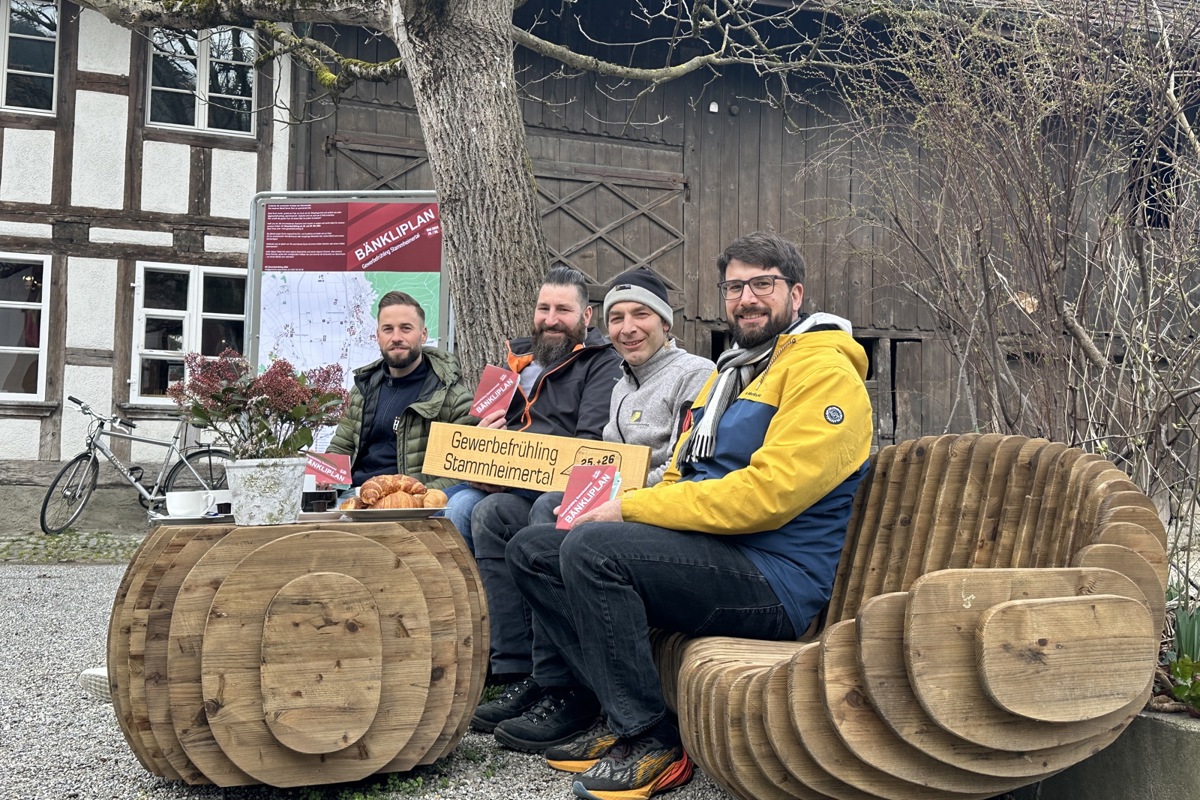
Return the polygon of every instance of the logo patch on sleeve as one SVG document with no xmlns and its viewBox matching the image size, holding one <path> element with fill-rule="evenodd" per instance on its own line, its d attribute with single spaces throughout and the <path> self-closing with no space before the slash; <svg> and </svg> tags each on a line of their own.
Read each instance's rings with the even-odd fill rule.
<svg viewBox="0 0 1200 800">
<path fill-rule="evenodd" d="M 835 405 L 830 405 L 825 408 L 824 413 L 825 420 L 829 423 L 835 425 L 842 423 L 845 419 L 845 415 L 842 409 Z"/>
</svg>

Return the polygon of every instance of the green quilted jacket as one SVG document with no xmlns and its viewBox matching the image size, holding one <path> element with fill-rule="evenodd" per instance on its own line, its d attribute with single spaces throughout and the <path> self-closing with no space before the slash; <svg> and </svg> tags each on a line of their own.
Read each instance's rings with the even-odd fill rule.
<svg viewBox="0 0 1200 800">
<path fill-rule="evenodd" d="M 475 425 L 478 421 L 469 411 L 473 394 L 462 382 L 460 366 L 455 356 L 435 348 L 423 348 L 423 356 L 428 360 L 430 371 L 417 400 L 404 411 L 396 435 L 397 457 L 397 471 L 415 478 L 430 488 L 441 489 L 458 482 L 454 479 L 429 476 L 421 472 L 432 421 Z M 354 383 L 346 413 L 338 425 L 326 452 L 351 455 L 352 470 L 361 451 L 363 431 L 371 431 L 379 389 L 384 377 L 380 359 L 354 371 Z"/>
</svg>

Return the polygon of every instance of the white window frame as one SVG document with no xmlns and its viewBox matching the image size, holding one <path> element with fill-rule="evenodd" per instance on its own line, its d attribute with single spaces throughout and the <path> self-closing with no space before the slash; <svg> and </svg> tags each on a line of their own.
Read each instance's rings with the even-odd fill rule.
<svg viewBox="0 0 1200 800">
<path fill-rule="evenodd" d="M 61 8 L 56 0 L 44 5 L 53 5 L 56 9 L 58 29 L 53 39 L 54 47 L 53 67 L 51 75 L 52 85 L 50 109 L 38 109 L 9 105 L 7 94 L 9 74 L 25 74 L 45 77 L 44 73 L 33 73 L 22 70 L 10 70 L 8 66 L 8 45 L 10 37 L 11 15 L 11 0 L 0 0 L 0 13 L 3 17 L 0 23 L 3 33 L 0 43 L 0 108 L 11 112 L 53 117 L 56 113 L 57 102 L 59 49 L 62 20 Z M 20 37 L 44 41 L 41 37 Z"/>
<path fill-rule="evenodd" d="M 214 32 L 238 29 L 246 32 L 254 43 L 257 55 L 258 40 L 253 30 L 234 26 L 221 26 L 216 28 L 195 30 L 197 41 L 197 88 L 192 94 L 195 105 L 195 125 L 185 125 L 152 120 L 154 83 L 153 74 L 155 53 L 153 39 L 154 28 L 150 29 L 147 36 L 147 47 L 149 51 L 146 68 L 146 100 L 145 123 L 148 127 L 170 130 L 197 131 L 213 134 L 255 139 L 258 102 L 258 87 L 257 70 L 253 61 L 228 63 L 248 63 L 252 71 L 250 104 L 251 122 L 249 131 L 240 131 L 208 126 L 210 47 L 211 36 Z M 184 94 L 178 90 L 163 90 L 160 86 L 160 91 L 169 91 L 174 94 Z"/>
<path fill-rule="evenodd" d="M 51 256 L 0 252 L 0 260 L 41 265 L 43 283 L 41 303 L 9 301 L 0 301 L 0 308 L 41 311 L 40 321 L 39 346 L 36 350 L 39 364 L 36 394 L 16 393 L 0 391 L 0 401 L 16 401 L 35 402 L 44 400 L 49 358 L 49 325 L 52 276 Z M 13 353 L 22 354 L 34 352 L 36 348 L 22 347 L 0 346 L 0 353 Z"/>
<path fill-rule="evenodd" d="M 186 353 L 198 352 L 201 347 L 204 321 L 213 319 L 245 322 L 245 313 L 235 314 L 203 312 L 203 288 L 205 276 L 212 275 L 239 277 L 248 280 L 247 268 L 205 266 L 157 262 L 136 262 L 135 307 L 130 381 L 130 402 L 170 406 L 174 403 L 167 396 L 141 395 L 140 375 L 143 358 L 183 362 Z M 186 310 L 145 309 L 146 270 L 185 274 L 189 276 Z M 156 318 L 182 319 L 183 323 L 183 345 L 180 351 L 149 349 L 145 347 L 145 332 L 147 315 Z M 249 337 L 249 328 L 244 328 L 244 336 Z"/>
</svg>

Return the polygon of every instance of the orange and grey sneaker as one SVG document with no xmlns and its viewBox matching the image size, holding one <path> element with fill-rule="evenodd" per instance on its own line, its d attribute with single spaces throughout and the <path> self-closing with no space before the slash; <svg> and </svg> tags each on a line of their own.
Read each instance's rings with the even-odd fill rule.
<svg viewBox="0 0 1200 800">
<path fill-rule="evenodd" d="M 581 773 L 590 768 L 617 743 L 618 737 L 609 730 L 606 723 L 602 721 L 586 732 L 567 743 L 546 749 L 545 756 L 549 766 L 557 770 L 574 773 Z"/>
<path fill-rule="evenodd" d="M 692 763 L 683 749 L 675 727 L 664 721 L 650 731 L 629 739 L 620 739 L 595 764 L 580 775 L 573 785 L 574 795 L 591 800 L 645 800 L 654 794 L 682 786 L 690 780 L 693 770 Z"/>
</svg>

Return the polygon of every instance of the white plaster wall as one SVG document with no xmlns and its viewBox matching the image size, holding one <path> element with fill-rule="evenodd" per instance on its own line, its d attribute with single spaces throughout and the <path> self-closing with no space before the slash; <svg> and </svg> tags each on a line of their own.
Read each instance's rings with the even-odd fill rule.
<svg viewBox="0 0 1200 800">
<path fill-rule="evenodd" d="M 141 203 L 143 210 L 183 214 L 188 210 L 190 163 L 190 147 L 182 144 L 148 141 L 143 144 Z"/>
<path fill-rule="evenodd" d="M 249 246 L 249 242 L 248 238 L 240 237 L 226 237 L 206 235 L 204 238 L 204 245 L 206 252 L 234 253 L 248 253 Z"/>
<path fill-rule="evenodd" d="M 64 370 L 64 397 L 72 395 L 88 404 L 101 415 L 112 414 L 112 371 L 104 367 L 67 365 Z M 67 460 L 83 450 L 89 419 L 79 412 L 75 404 L 64 400 L 64 414 L 62 427 L 61 460 Z"/>
<path fill-rule="evenodd" d="M 214 148 L 212 152 L 212 167 L 211 212 L 213 216 L 249 220 L 251 202 L 256 190 L 257 154 L 253 152 L 229 151 Z"/>
<path fill-rule="evenodd" d="M 53 233 L 53 229 L 51 225 L 46 224 L 0 221 L 0 235 L 7 236 L 50 238 Z"/>
<path fill-rule="evenodd" d="M 110 22 L 97 12 L 84 7 L 79 15 L 78 68 L 82 71 L 88 71 L 119 75 L 129 75 L 131 34 L 130 30 Z"/>
<path fill-rule="evenodd" d="M 67 315 L 66 346 L 97 349 L 112 349 L 114 345 L 115 315 L 117 291 L 116 280 L 117 264 L 115 260 L 70 257 L 67 266 Z"/>
<path fill-rule="evenodd" d="M 99 243 L 139 244 L 152 246 L 169 247 L 173 244 L 173 234 L 169 232 L 114 228 L 92 227 L 89 231 L 89 241 Z"/>
<path fill-rule="evenodd" d="M 157 476 L 157 472 L 167 454 L 167 448 L 158 446 L 135 442 L 131 442 L 131 462 L 143 467 L 145 474 L 142 482 L 149 488 Z M 132 433 L 146 437 L 169 440 L 173 436 L 177 422 L 170 420 L 135 420 L 138 427 Z"/>
<path fill-rule="evenodd" d="M 274 191 L 285 191 L 290 188 L 288 183 L 289 177 L 288 164 L 293 126 L 289 124 L 277 114 L 273 124 L 273 143 L 271 153 L 271 182 L 270 189 Z M 275 88 L 277 98 L 286 102 L 291 98 L 290 85 L 292 77 L 291 59 L 276 59 L 275 64 L 276 69 Z"/>
<path fill-rule="evenodd" d="M 40 429 L 40 420 L 6 419 L 0 422 L 0 459 L 37 459 L 39 451 Z"/>
<path fill-rule="evenodd" d="M 76 96 L 77 104 L 71 187 L 71 201 L 74 206 L 107 208 L 123 208 L 128 102 L 128 97 L 105 93 L 79 91 Z"/>
<path fill-rule="evenodd" d="M 50 130 L 24 130 L 8 127 L 4 132 L 3 160 L 0 164 L 0 200 L 44 205 L 51 202 L 55 132 Z"/>
</svg>

